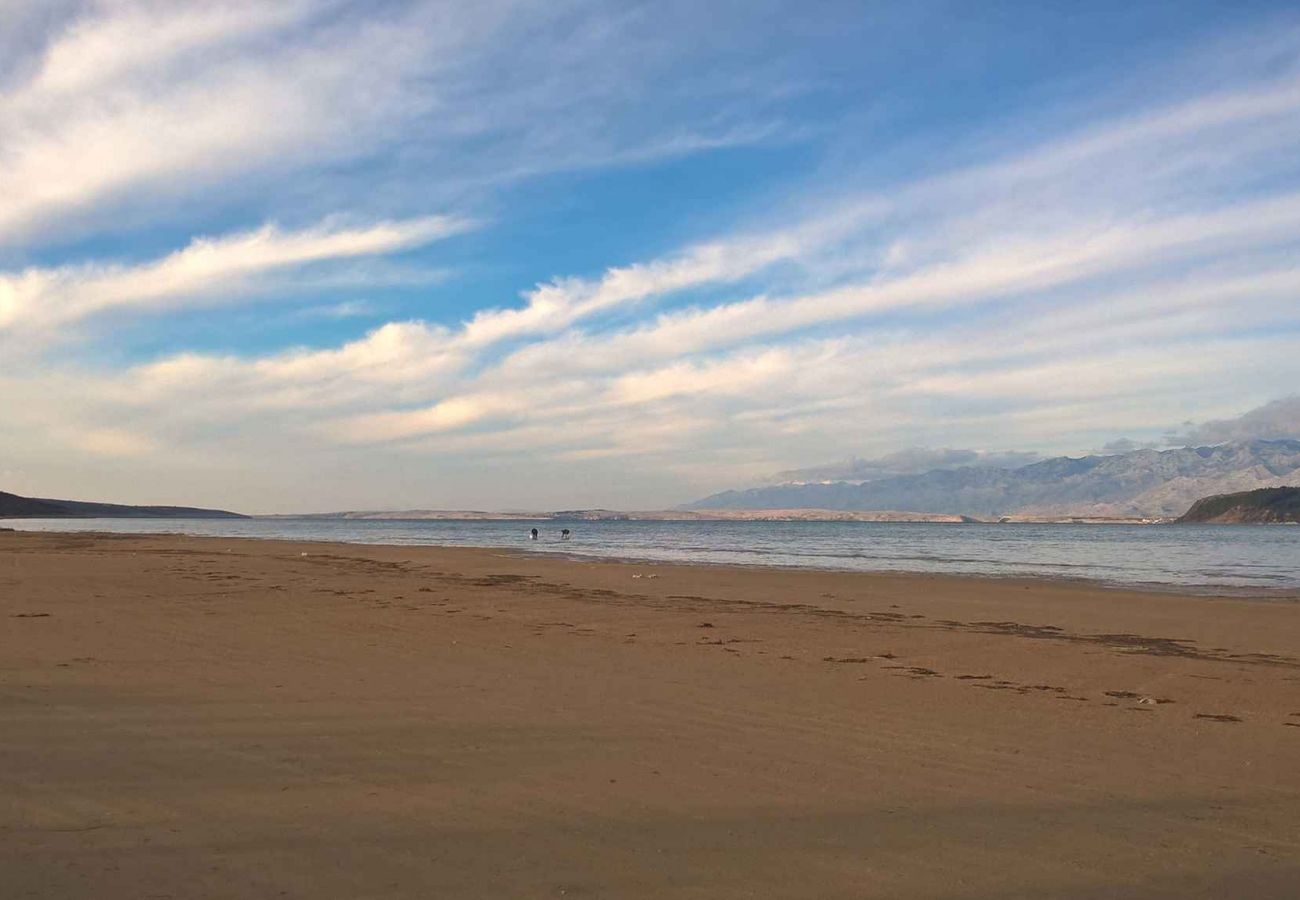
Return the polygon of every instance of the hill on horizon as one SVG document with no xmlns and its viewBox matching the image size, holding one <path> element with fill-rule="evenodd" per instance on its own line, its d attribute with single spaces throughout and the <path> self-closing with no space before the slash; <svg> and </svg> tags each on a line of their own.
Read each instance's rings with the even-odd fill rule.
<svg viewBox="0 0 1300 900">
<path fill-rule="evenodd" d="M 1176 521 L 1182 523 L 1264 524 L 1285 523 L 1300 523 L 1300 486 L 1281 486 L 1235 493 L 1210 496 L 1196 501 L 1188 511 Z"/>
<path fill-rule="evenodd" d="M 1202 497 L 1276 486 L 1300 477 L 1300 439 L 1238 441 L 1210 446 L 1164 450 L 1142 449 L 1120 454 L 1052 458 L 1014 468 L 979 466 L 932 470 L 920 474 L 887 477 L 865 482 L 795 483 L 720 492 L 688 505 L 688 509 L 721 509 L 816 508 L 838 510 L 904 509 L 920 512 L 985 516 L 1022 515 L 1062 515 L 1108 517 L 1177 517 Z"/>
<path fill-rule="evenodd" d="M 0 491 L 0 518 L 248 518 L 242 514 L 223 510 L 175 506 L 143 506 L 27 497 Z"/>
</svg>

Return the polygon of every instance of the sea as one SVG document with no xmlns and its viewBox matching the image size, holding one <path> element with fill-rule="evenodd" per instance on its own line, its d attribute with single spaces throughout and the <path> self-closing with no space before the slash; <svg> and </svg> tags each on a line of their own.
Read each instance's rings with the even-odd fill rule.
<svg viewBox="0 0 1300 900">
<path fill-rule="evenodd" d="M 208 519 L 89 519 L 0 519 L 0 526 L 24 530 L 159 533 L 372 544 L 465 546 L 499 548 L 518 552 L 639 561 L 785 567 L 874 572 L 900 572 L 1058 578 L 1146 588 L 1272 595 L 1300 592 L 1300 527 L 1275 525 L 965 524 L 848 522 L 553 520 L 397 520 L 294 518 Z M 536 542 L 528 537 L 533 526 L 541 533 Z M 571 539 L 561 539 L 562 528 L 570 529 Z"/>
</svg>

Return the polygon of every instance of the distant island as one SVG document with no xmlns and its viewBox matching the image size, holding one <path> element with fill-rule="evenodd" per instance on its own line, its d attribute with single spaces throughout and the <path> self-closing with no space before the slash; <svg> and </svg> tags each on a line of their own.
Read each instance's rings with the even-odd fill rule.
<svg viewBox="0 0 1300 900">
<path fill-rule="evenodd" d="M 1300 525 L 1300 487 L 1284 486 L 1210 496 L 1196 501 L 1184 515 L 1176 520 L 1180 523 L 1267 524 L 1295 523 Z"/>
<path fill-rule="evenodd" d="M 141 506 L 26 497 L 0 491 L 0 518 L 248 518 L 240 514 L 224 510 L 171 506 Z"/>
</svg>

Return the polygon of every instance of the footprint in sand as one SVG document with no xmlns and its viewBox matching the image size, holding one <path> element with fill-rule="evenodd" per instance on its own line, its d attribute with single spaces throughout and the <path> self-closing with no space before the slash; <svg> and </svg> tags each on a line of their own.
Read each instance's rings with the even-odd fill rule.
<svg viewBox="0 0 1300 900">
<path fill-rule="evenodd" d="M 1153 706 L 1174 703 L 1173 699 L 1147 696 L 1131 691 L 1105 691 L 1104 695 L 1118 699 L 1136 700 L 1140 704 L 1144 706 Z"/>
<path fill-rule="evenodd" d="M 908 673 L 905 677 L 919 678 L 932 677 L 943 677 L 940 673 L 934 670 L 923 667 L 902 665 L 888 665 L 881 668 L 893 670 L 900 670 L 900 675 L 904 672 Z"/>
</svg>

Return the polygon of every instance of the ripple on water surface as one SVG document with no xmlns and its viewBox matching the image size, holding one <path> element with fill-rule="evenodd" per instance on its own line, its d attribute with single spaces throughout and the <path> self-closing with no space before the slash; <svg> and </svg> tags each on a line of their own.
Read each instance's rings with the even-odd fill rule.
<svg viewBox="0 0 1300 900">
<path fill-rule="evenodd" d="M 1195 588 L 1231 588 L 1274 592 L 1300 589 L 1300 529 L 1274 526 L 1179 526 L 887 523 L 859 522 L 655 522 L 651 521 L 256 519 L 26 519 L 4 521 L 4 526 L 29 530 L 177 533 L 214 536 L 338 541 L 373 544 L 434 545 L 500 547 L 532 552 L 669 562 L 716 563 L 873 571 L 1078 578 L 1117 584 Z M 532 526 L 543 532 L 540 541 L 527 540 Z M 559 540 L 562 526 L 573 530 L 572 540 Z"/>
</svg>

